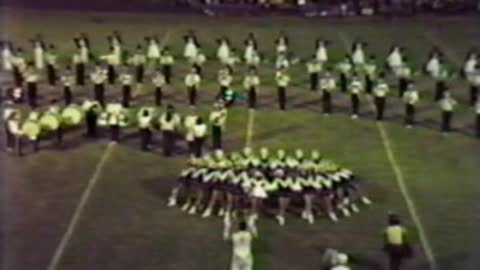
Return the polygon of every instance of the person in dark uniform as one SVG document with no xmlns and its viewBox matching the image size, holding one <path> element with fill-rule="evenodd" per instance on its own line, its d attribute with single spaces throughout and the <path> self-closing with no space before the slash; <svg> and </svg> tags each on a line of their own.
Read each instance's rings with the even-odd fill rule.
<svg viewBox="0 0 480 270">
<path fill-rule="evenodd" d="M 90 75 L 92 81 L 94 85 L 94 92 L 95 100 L 103 107 L 105 107 L 105 87 L 104 83 L 107 78 L 107 75 L 105 70 L 101 68 L 101 66 L 97 64 L 97 65 L 94 72 Z"/>
<path fill-rule="evenodd" d="M 415 116 L 415 109 L 417 102 L 418 104 L 419 96 L 418 92 L 416 89 L 413 84 L 413 82 L 409 82 L 407 88 L 407 90 L 403 93 L 403 97 L 402 98 L 405 104 L 405 118 L 404 122 L 406 127 L 409 128 L 413 127 Z"/>
<path fill-rule="evenodd" d="M 37 98 L 38 100 L 38 75 L 36 71 L 34 69 L 33 63 L 29 63 L 27 68 L 25 78 L 26 76 L 27 90 L 27 96 L 29 104 L 31 108 L 36 108 L 38 105 Z"/>
<path fill-rule="evenodd" d="M 57 81 L 57 55 L 55 50 L 55 46 L 51 43 L 47 52 L 45 56 L 46 57 L 47 69 L 47 76 L 48 82 L 50 86 L 55 86 Z"/>
<path fill-rule="evenodd" d="M 130 107 L 130 102 L 132 94 L 132 85 L 133 77 L 128 70 L 129 68 L 130 67 L 126 66 L 124 72 L 120 75 L 119 79 L 122 85 L 122 106 L 126 108 Z"/>
<path fill-rule="evenodd" d="M 444 92 L 444 96 L 439 102 L 442 113 L 442 119 L 441 130 L 443 133 L 450 132 L 451 130 L 451 121 L 453 114 L 454 109 L 457 105 L 457 101 L 451 97 L 451 95 L 449 91 Z"/>
<path fill-rule="evenodd" d="M 447 84 L 448 77 L 450 76 L 448 70 L 442 65 L 440 69 L 440 71 L 438 77 L 436 78 L 435 91 L 434 101 L 438 102 L 439 101 L 444 98 L 444 93 L 446 92 L 448 87 Z"/>
<path fill-rule="evenodd" d="M 96 138 L 97 136 L 97 123 L 98 117 L 100 113 L 101 107 L 99 103 L 95 101 L 91 101 L 87 100 L 83 103 L 83 108 L 85 112 L 86 134 L 88 137 L 92 138 Z"/>
<path fill-rule="evenodd" d="M 118 65 L 115 53 L 115 49 L 112 45 L 110 48 L 110 54 L 106 56 L 107 68 L 107 76 L 108 82 L 111 86 L 112 85 L 116 83 L 117 75 L 116 66 Z"/>
<path fill-rule="evenodd" d="M 411 246 L 408 241 L 408 237 L 407 230 L 401 223 L 400 219 L 397 215 L 393 214 L 389 214 L 388 219 L 388 225 L 384 231 L 384 250 L 387 254 L 389 263 L 389 270 L 400 270 L 401 266 L 403 265 L 405 260 L 413 256 L 413 252 Z"/>
<path fill-rule="evenodd" d="M 278 102 L 280 110 L 285 110 L 286 108 L 286 94 L 287 88 L 290 82 L 290 77 L 287 73 L 285 68 L 282 68 L 276 72 L 276 76 L 275 78 L 277 83 L 278 97 Z"/>
<path fill-rule="evenodd" d="M 332 111 L 332 93 L 336 88 L 336 83 L 335 79 L 331 74 L 331 70 L 327 69 L 326 73 L 324 75 L 321 79 L 320 82 L 320 86 L 322 93 L 322 110 L 324 115 L 329 115 Z"/>
<path fill-rule="evenodd" d="M 244 88 L 247 92 L 248 100 L 248 107 L 251 109 L 255 109 L 257 105 L 257 89 L 260 83 L 260 80 L 258 75 L 257 74 L 256 69 L 254 66 L 250 66 L 252 67 L 249 67 L 249 72 L 245 77 L 243 83 Z"/>
<path fill-rule="evenodd" d="M 156 70 L 152 78 L 152 82 L 155 88 L 154 91 L 154 102 L 156 106 L 161 106 L 162 104 L 163 92 L 163 88 L 166 82 L 164 75 L 160 70 Z"/>
<path fill-rule="evenodd" d="M 76 77 L 75 75 L 76 81 L 76 85 L 82 86 L 85 85 L 85 64 L 81 59 L 79 54 L 74 54 L 73 57 L 73 63 L 75 67 L 75 71 Z"/>
<path fill-rule="evenodd" d="M 376 109 L 376 120 L 378 121 L 382 121 L 383 119 L 386 100 L 386 97 L 389 91 L 389 87 L 387 83 L 384 80 L 384 75 L 383 73 L 379 75 L 379 78 L 377 84 L 374 89 L 374 101 Z"/>
<path fill-rule="evenodd" d="M 198 73 L 197 68 L 193 67 L 192 66 L 191 72 L 186 75 L 185 80 L 185 84 L 187 88 L 189 105 L 191 106 L 195 106 L 196 104 L 197 95 L 197 91 L 201 81 L 201 77 Z"/>
<path fill-rule="evenodd" d="M 165 46 L 161 53 L 160 58 L 160 64 L 162 68 L 162 72 L 165 78 L 166 85 L 171 83 L 174 60 L 175 62 L 174 58 L 170 52 L 168 46 Z"/>
<path fill-rule="evenodd" d="M 65 69 L 65 73 L 61 76 L 61 80 L 63 85 L 63 90 L 64 102 L 67 106 L 71 104 L 73 100 L 73 96 L 72 89 L 74 81 L 74 78 L 71 71 L 71 67 L 68 65 Z"/>
<path fill-rule="evenodd" d="M 228 111 L 222 103 L 216 103 L 215 105 L 215 109 L 210 113 L 209 118 L 212 128 L 212 143 L 213 149 L 222 149 L 222 132 L 225 127 L 227 116 Z"/>
<path fill-rule="evenodd" d="M 148 151 L 149 149 L 152 137 L 152 130 L 151 132 L 152 126 L 153 113 L 149 108 L 145 108 L 145 107 L 140 109 L 138 115 L 138 119 L 139 131 L 141 139 L 141 149 L 144 151 Z"/>
<path fill-rule="evenodd" d="M 172 105 L 168 105 L 165 113 L 161 115 L 160 120 L 160 128 L 162 132 L 162 138 L 163 150 L 164 156 L 168 157 L 172 155 L 175 150 L 175 132 L 180 122 L 179 116 L 175 113 L 175 109 Z"/>
</svg>

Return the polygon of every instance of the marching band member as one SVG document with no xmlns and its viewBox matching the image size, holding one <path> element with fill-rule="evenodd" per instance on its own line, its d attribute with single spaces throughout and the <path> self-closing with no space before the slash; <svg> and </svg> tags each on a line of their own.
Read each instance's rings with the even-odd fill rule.
<svg viewBox="0 0 480 270">
<path fill-rule="evenodd" d="M 3 119 L 6 137 L 6 147 L 8 152 L 13 152 L 16 148 L 18 152 L 18 138 L 21 134 L 20 121 L 20 113 L 18 109 L 13 108 L 11 102 L 7 102 L 5 107 L 3 111 Z"/>
<path fill-rule="evenodd" d="M 367 94 L 371 94 L 373 90 L 374 82 L 376 78 L 377 69 L 376 60 L 374 55 L 371 55 L 369 59 L 364 65 L 363 67 L 364 71 L 364 79 L 365 91 Z"/>
<path fill-rule="evenodd" d="M 94 96 L 96 101 L 103 107 L 105 107 L 105 87 L 104 82 L 106 81 L 107 77 L 107 71 L 102 68 L 99 64 L 97 64 L 94 71 L 90 74 L 90 77 L 94 85 Z"/>
<path fill-rule="evenodd" d="M 99 116 L 101 111 L 101 107 L 97 100 L 95 101 L 85 100 L 83 103 L 82 108 L 85 112 L 85 113 L 86 135 L 91 138 L 96 138 L 97 136 L 97 125 Z"/>
<path fill-rule="evenodd" d="M 155 106 L 162 106 L 163 88 L 166 83 L 166 80 L 164 74 L 157 69 L 153 75 L 152 80 L 152 82 L 155 88 L 154 93 Z"/>
<path fill-rule="evenodd" d="M 139 111 L 137 117 L 139 127 L 139 131 L 141 139 L 141 149 L 144 151 L 148 151 L 149 149 L 152 138 L 152 128 L 153 112 L 150 108 L 146 107 L 142 107 Z"/>
<path fill-rule="evenodd" d="M 147 57 L 150 63 L 151 64 L 155 65 L 160 57 L 160 49 L 158 39 L 155 35 L 154 37 L 146 37 L 145 39 L 147 43 Z"/>
<path fill-rule="evenodd" d="M 478 62 L 478 57 L 477 52 L 472 50 L 468 53 L 463 65 L 462 70 L 462 72 L 465 78 L 469 79 L 470 75 L 476 71 Z"/>
<path fill-rule="evenodd" d="M 227 118 L 228 111 L 227 110 L 222 103 L 217 103 L 214 105 L 214 109 L 211 113 L 210 111 L 209 119 L 211 124 L 212 130 L 212 145 L 213 149 L 222 149 L 222 135 L 224 128 L 225 130 L 225 125 Z"/>
<path fill-rule="evenodd" d="M 57 70 L 56 72 L 57 66 L 57 55 L 55 51 L 55 46 L 52 44 L 50 44 L 48 51 L 47 51 L 45 56 L 47 65 L 47 76 L 48 82 L 51 86 L 55 86 L 57 81 Z"/>
<path fill-rule="evenodd" d="M 453 111 L 457 104 L 457 101 L 452 97 L 451 96 L 450 92 L 447 90 L 444 94 L 443 98 L 439 101 L 440 107 L 442 111 L 442 119 L 441 130 L 443 133 L 450 132 L 451 130 L 451 119 L 453 115 Z"/>
<path fill-rule="evenodd" d="M 122 106 L 126 108 L 130 107 L 130 102 L 132 94 L 132 87 L 131 85 L 133 81 L 133 77 L 129 72 L 129 66 L 125 67 L 124 71 L 120 76 L 120 80 L 122 87 Z"/>
<path fill-rule="evenodd" d="M 80 54 L 76 53 L 72 55 L 72 64 L 74 65 L 75 69 L 75 81 L 76 85 L 80 85 L 81 86 L 85 85 L 85 63 L 83 63 L 81 59 Z"/>
<path fill-rule="evenodd" d="M 115 51 L 115 47 L 111 46 L 109 54 L 103 56 L 102 59 L 106 61 L 107 65 L 107 75 L 108 83 L 111 85 L 115 84 L 117 77 L 117 73 L 116 69 L 120 63 L 120 59 Z"/>
<path fill-rule="evenodd" d="M 207 133 L 208 128 L 206 122 L 205 124 L 203 120 L 201 117 L 197 117 L 195 125 L 193 127 L 194 141 L 195 153 L 195 157 L 200 158 L 203 154 L 203 147 Z"/>
<path fill-rule="evenodd" d="M 365 57 L 364 48 L 366 44 L 363 42 L 361 42 L 357 41 L 352 44 L 352 48 L 351 52 L 352 60 L 353 65 L 358 66 L 362 66 L 365 62 Z"/>
<path fill-rule="evenodd" d="M 399 66 L 397 74 L 398 80 L 398 88 L 399 92 L 398 93 L 399 97 L 403 97 L 404 93 L 407 89 L 409 80 L 411 80 L 412 75 L 412 71 L 408 64 L 407 60 L 404 57 L 404 63 L 400 68 Z"/>
<path fill-rule="evenodd" d="M 160 60 L 160 64 L 162 68 L 162 72 L 165 79 L 166 84 L 170 84 L 171 83 L 172 75 L 173 63 L 174 65 L 175 60 L 173 56 L 170 51 L 168 46 L 165 46 L 161 53 Z"/>
<path fill-rule="evenodd" d="M 166 112 L 161 115 L 159 120 L 160 126 L 162 133 L 162 138 L 163 152 L 164 156 L 168 157 L 172 155 L 175 150 L 175 132 L 177 128 L 180 123 L 180 119 L 176 112 L 175 113 L 175 108 L 171 105 L 167 105 Z"/>
<path fill-rule="evenodd" d="M 3 70 L 7 71 L 11 71 L 13 68 L 14 56 L 12 43 L 9 41 L 4 41 L 2 44 L 2 50 L 1 54 L 2 62 L 2 66 Z"/>
<path fill-rule="evenodd" d="M 131 63 L 135 68 L 135 77 L 136 83 L 140 85 L 142 84 L 144 79 L 145 69 L 146 58 L 143 52 L 143 46 L 139 44 L 137 47 L 135 52 L 130 61 L 130 65 Z"/>
<path fill-rule="evenodd" d="M 398 46 L 392 46 L 392 47 L 388 56 L 387 55 L 386 63 L 388 68 L 392 71 L 394 75 L 397 75 L 398 71 L 403 65 L 403 58 L 402 49 Z"/>
<path fill-rule="evenodd" d="M 198 45 L 199 45 L 195 36 L 193 32 L 192 31 L 188 31 L 190 32 L 184 37 L 185 43 L 184 52 L 183 56 L 189 61 L 191 62 L 193 58 L 197 57 L 198 51 Z"/>
<path fill-rule="evenodd" d="M 328 41 L 317 39 L 316 41 L 315 52 L 315 56 L 316 60 L 320 62 L 322 65 L 328 62 L 328 53 L 327 49 Z"/>
<path fill-rule="evenodd" d="M 225 95 L 227 91 L 230 87 L 233 81 L 232 72 L 231 68 L 227 66 L 226 66 L 218 71 L 218 76 L 217 78 L 220 85 L 220 89 L 217 98 L 222 99 Z"/>
<path fill-rule="evenodd" d="M 243 81 L 243 85 L 246 91 L 248 91 L 248 107 L 251 109 L 255 109 L 257 104 L 257 90 L 260 83 L 260 80 L 258 75 L 257 74 L 256 69 L 254 66 L 250 66 L 248 74 L 245 77 Z"/>
<path fill-rule="evenodd" d="M 110 131 L 110 138 L 112 142 L 117 142 L 120 140 L 121 132 L 121 127 L 125 125 L 124 120 L 125 122 L 124 108 L 122 104 L 119 102 L 115 101 L 113 102 L 108 104 L 106 108 L 107 119 L 107 123 L 109 127 Z"/>
<path fill-rule="evenodd" d="M 311 60 L 307 62 L 307 72 L 309 73 L 310 83 L 310 90 L 312 91 L 316 91 L 318 90 L 319 76 L 320 71 L 321 73 L 322 67 L 322 62 L 317 59 L 316 55 L 313 55 L 312 59 Z"/>
<path fill-rule="evenodd" d="M 250 33 L 248 37 L 245 41 L 245 45 L 243 57 L 245 62 L 248 66 L 258 66 L 260 62 L 260 56 L 258 50 L 257 42 L 253 34 L 254 33 Z"/>
<path fill-rule="evenodd" d="M 231 57 L 230 52 L 230 43 L 228 39 L 229 38 L 224 37 L 217 40 L 218 45 L 217 52 L 217 58 L 220 62 L 220 63 L 224 64 L 224 65 L 228 63 L 228 59 Z"/>
<path fill-rule="evenodd" d="M 363 86 L 360 80 L 356 74 L 354 73 L 352 77 L 352 80 L 349 87 L 350 91 L 352 109 L 352 113 L 351 117 L 354 119 L 358 118 L 359 105 L 360 101 L 359 94 L 360 94 L 364 91 Z"/>
<path fill-rule="evenodd" d="M 33 150 L 33 152 L 38 152 L 39 148 L 40 138 L 40 133 L 41 129 L 39 123 L 38 124 L 39 118 L 39 113 L 34 111 L 31 111 L 28 116 L 26 121 L 22 124 L 22 129 L 21 134 L 26 136 L 30 143 L 31 143 Z M 23 146 L 21 137 L 20 139 L 19 137 L 18 144 L 18 152 L 20 156 L 22 153 L 22 146 Z"/>
<path fill-rule="evenodd" d="M 63 85 L 63 90 L 64 101 L 65 105 L 69 105 L 71 104 L 73 100 L 73 96 L 72 89 L 74 83 L 74 79 L 73 75 L 71 71 L 71 67 L 68 65 L 65 70 L 65 73 L 61 76 L 61 80 Z"/>
<path fill-rule="evenodd" d="M 61 145 L 63 141 L 63 132 L 64 132 L 60 119 L 61 119 L 59 106 L 56 105 L 57 101 L 55 99 L 51 101 L 51 104 L 48 109 L 46 114 L 45 113 L 42 117 L 46 115 L 50 115 L 54 117 L 55 117 L 57 123 L 56 127 L 52 127 L 53 131 L 56 133 L 57 145 Z M 42 120 L 42 119 L 43 118 L 39 119 Z"/>
<path fill-rule="evenodd" d="M 288 44 L 289 42 L 287 36 L 284 34 L 286 33 L 281 32 L 279 37 L 277 38 L 275 42 L 276 46 L 276 52 L 277 56 L 281 55 L 286 55 L 288 51 Z"/>
<path fill-rule="evenodd" d="M 480 86 L 480 64 L 478 64 L 475 70 L 469 73 L 468 79 L 470 86 L 470 96 L 469 101 L 471 106 L 475 105 L 479 95 L 480 91 L 479 92 Z"/>
<path fill-rule="evenodd" d="M 25 78 L 27 85 L 27 96 L 30 107 L 35 108 L 38 106 L 37 100 L 38 96 L 38 75 L 36 71 L 34 69 L 33 63 L 29 63 L 28 67 L 25 72 Z"/>
<path fill-rule="evenodd" d="M 23 53 L 23 49 L 21 48 L 17 48 L 16 52 L 12 60 L 13 67 L 12 71 L 15 84 L 15 86 L 20 87 L 22 87 L 24 80 L 24 73 L 27 67 L 26 61 L 24 56 Z"/>
<path fill-rule="evenodd" d="M 336 89 L 336 83 L 335 79 L 331 74 L 331 70 L 329 69 L 328 68 L 324 75 L 321 79 L 320 82 L 320 86 L 322 94 L 322 108 L 324 115 L 329 115 L 332 111 L 332 105 L 331 96 L 332 92 Z"/>
<path fill-rule="evenodd" d="M 185 131 L 185 141 L 186 141 L 190 156 L 193 157 L 195 156 L 195 142 L 194 129 L 198 116 L 195 114 L 193 109 L 192 109 L 189 114 L 186 115 L 183 122 L 183 126 Z"/>
<path fill-rule="evenodd" d="M 348 79 L 349 75 L 353 68 L 351 62 L 350 55 L 347 54 L 343 60 L 337 64 L 337 68 L 339 71 L 339 82 L 340 90 L 345 93 L 347 90 Z"/>
<path fill-rule="evenodd" d="M 438 50 L 434 48 L 431 52 L 428 60 L 425 66 L 425 71 L 426 71 L 428 75 L 435 79 L 439 77 L 442 66 L 441 59 L 440 60 L 441 55 L 439 51 Z"/>
<path fill-rule="evenodd" d="M 197 92 L 201 82 L 201 78 L 196 68 L 192 66 L 190 73 L 188 73 L 185 77 L 185 84 L 187 87 L 187 92 L 189 104 L 191 106 L 196 106 Z"/>
<path fill-rule="evenodd" d="M 435 90 L 434 101 L 438 101 L 442 99 L 445 91 L 447 91 L 447 81 L 449 76 L 450 76 L 449 72 L 446 67 L 442 65 L 438 74 L 435 78 L 436 79 Z"/>
<path fill-rule="evenodd" d="M 32 40 L 33 48 L 33 57 L 34 65 L 37 70 L 40 70 L 44 68 L 45 64 L 45 46 L 44 42 L 39 38 L 41 37 L 38 37 L 34 40 Z"/>
<path fill-rule="evenodd" d="M 198 51 L 194 57 L 189 60 L 192 65 L 194 66 L 197 71 L 199 75 L 202 75 L 202 68 L 205 62 L 206 62 L 206 58 L 205 54 L 201 51 L 200 47 L 198 47 Z"/>
<path fill-rule="evenodd" d="M 15 86 L 12 90 L 11 97 L 12 95 L 12 99 L 15 104 L 19 104 L 23 103 L 24 99 L 24 91 L 22 87 Z"/>
<path fill-rule="evenodd" d="M 275 62 L 275 68 L 277 69 L 286 68 L 290 67 L 290 61 L 286 52 L 281 52 L 277 54 Z"/>
<path fill-rule="evenodd" d="M 374 99 L 376 110 L 376 120 L 378 121 L 382 121 L 383 119 L 384 112 L 386 100 L 386 96 L 389 92 L 389 88 L 388 84 L 384 81 L 384 75 L 385 74 L 381 73 L 377 82 L 377 84 L 374 89 Z"/>
<path fill-rule="evenodd" d="M 282 68 L 276 72 L 275 77 L 277 83 L 278 97 L 278 102 L 280 110 L 285 110 L 286 108 L 286 90 L 290 82 L 290 77 L 287 73 L 285 68 Z"/>
<path fill-rule="evenodd" d="M 414 123 L 415 116 L 415 112 L 416 104 L 418 103 L 419 99 L 419 95 L 417 90 L 414 86 L 412 82 L 409 82 L 407 89 L 404 93 L 402 98 L 405 104 L 405 118 L 404 122 L 407 128 L 411 128 Z"/>
</svg>

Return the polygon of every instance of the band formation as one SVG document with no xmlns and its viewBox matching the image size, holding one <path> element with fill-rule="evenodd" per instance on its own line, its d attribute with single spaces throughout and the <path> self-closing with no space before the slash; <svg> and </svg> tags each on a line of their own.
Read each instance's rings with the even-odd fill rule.
<svg viewBox="0 0 480 270">
<path fill-rule="evenodd" d="M 261 79 L 257 72 L 259 66 L 274 65 L 279 108 L 286 111 L 288 90 L 292 82 L 290 71 L 304 63 L 309 76 L 309 89 L 320 94 L 322 112 L 327 115 L 334 111 L 334 91 L 350 95 L 352 119 L 358 118 L 360 109 L 360 97 L 365 94 L 372 98 L 375 108 L 377 121 L 383 121 L 388 96 L 392 96 L 391 89 L 395 88 L 405 105 L 404 125 L 411 128 L 415 123 L 416 107 L 420 100 L 420 91 L 416 89 L 414 79 L 424 74 L 435 81 L 432 99 L 441 108 L 441 131 L 450 132 L 452 117 L 458 104 L 449 87 L 450 80 L 459 76 L 469 83 L 469 104 L 473 109 L 475 135 L 480 138 L 480 66 L 477 53 L 472 50 L 467 56 L 463 66 L 458 72 L 448 67 L 441 52 L 434 48 L 425 64 L 423 72 L 413 71 L 403 47 L 393 46 L 385 61 L 385 67 L 377 65 L 376 56 L 367 56 L 365 42 L 354 42 L 350 53 L 334 64 L 328 53 L 329 41 L 319 39 L 315 43 L 315 49 L 311 59 L 298 59 L 290 49 L 287 36 L 282 32 L 276 41 L 276 49 L 273 61 L 262 56 L 255 34 L 250 33 L 244 43 L 243 55 L 237 55 L 228 38 L 219 38 L 215 58 L 223 65 L 218 74 L 219 89 L 213 110 L 205 120 L 192 111 L 190 115 L 180 116 L 171 104 L 161 110 L 164 86 L 171 84 L 177 57 L 190 63 L 191 69 L 184 77 L 188 103 L 195 107 L 202 82 L 202 71 L 207 60 L 193 30 L 186 35 L 183 55 L 175 56 L 154 36 L 145 38 L 146 45 L 139 44 L 133 52 L 129 52 L 123 44 L 121 34 L 115 31 L 108 39 L 110 52 L 103 55 L 93 55 L 88 35 L 82 33 L 74 39 L 76 53 L 67 56 L 67 63 L 61 63 L 54 44 L 47 46 L 41 35 L 32 40 L 33 52 L 29 53 L 7 41 L 3 43 L 2 62 L 4 73 L 12 73 L 12 86 L 3 97 L 6 105 L 3 113 L 8 149 L 21 154 L 23 142 L 31 142 L 34 150 L 38 150 L 40 140 L 55 137 L 60 144 L 64 133 L 85 123 L 88 136 L 97 137 L 97 126 L 103 126 L 110 130 L 111 139 L 118 142 L 123 127 L 138 127 L 141 135 L 141 149 L 148 150 L 151 144 L 152 132 L 157 128 L 162 131 L 162 139 L 165 156 L 174 153 L 176 134 L 181 131 L 193 156 L 200 157 L 210 124 L 214 149 L 221 149 L 222 133 L 227 117 L 227 108 L 244 98 L 249 108 L 257 108 L 257 92 L 261 87 Z M 153 86 L 152 106 L 132 106 L 132 100 L 144 85 Z M 240 64 L 249 68 L 242 81 L 244 90 L 233 90 L 232 85 Z M 48 108 L 39 102 L 43 88 L 55 89 L 56 98 L 52 99 Z M 121 89 L 121 97 L 107 100 L 106 89 L 107 84 Z M 91 85 L 92 93 L 80 93 L 74 88 Z M 387 82 L 387 76 L 393 76 L 399 83 L 394 86 Z M 23 104 L 28 104 L 29 109 L 25 110 Z M 40 83 L 46 81 L 47 87 Z"/>
</svg>

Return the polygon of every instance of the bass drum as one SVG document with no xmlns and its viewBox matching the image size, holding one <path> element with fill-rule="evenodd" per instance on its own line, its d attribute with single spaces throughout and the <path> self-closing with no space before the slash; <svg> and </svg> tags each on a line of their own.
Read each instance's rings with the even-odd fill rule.
<svg viewBox="0 0 480 270">
<path fill-rule="evenodd" d="M 42 129 L 43 128 L 47 130 L 52 131 L 59 129 L 60 123 L 58 116 L 53 114 L 47 113 L 49 114 L 45 114 L 41 117 L 40 118 L 39 123 Z"/>
<path fill-rule="evenodd" d="M 39 124 L 33 121 L 27 121 L 25 122 L 24 122 L 21 128 L 22 134 L 26 136 L 30 139 L 33 140 L 37 139 L 40 134 L 41 130 L 41 128 Z"/>
<path fill-rule="evenodd" d="M 62 111 L 61 115 L 63 120 L 67 125 L 74 126 L 80 124 L 83 118 L 83 113 L 79 105 L 72 105 L 67 107 Z"/>
</svg>

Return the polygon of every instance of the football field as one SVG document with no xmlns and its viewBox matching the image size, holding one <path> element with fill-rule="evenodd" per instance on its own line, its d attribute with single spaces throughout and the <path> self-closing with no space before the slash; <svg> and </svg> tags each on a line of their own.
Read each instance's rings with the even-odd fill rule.
<svg viewBox="0 0 480 270">
<path fill-rule="evenodd" d="M 288 215 L 286 226 L 280 227 L 270 216 L 262 215 L 258 225 L 260 237 L 254 242 L 255 270 L 319 270 L 322 252 L 327 248 L 336 248 L 351 255 L 355 270 L 385 269 L 382 232 L 389 210 L 398 213 L 409 228 L 415 247 L 415 256 L 405 268 L 419 270 L 480 269 L 480 203 L 480 140 L 474 137 L 474 112 L 468 105 L 468 84 L 458 77 L 450 83 L 453 96 L 460 102 L 453 119 L 454 132 L 446 135 L 439 132 L 440 112 L 438 105 L 432 101 L 434 82 L 423 75 L 415 81 L 421 96 L 417 117 L 417 126 L 410 130 L 403 127 L 404 105 L 393 90 L 386 109 L 386 119 L 380 124 L 373 119 L 375 114 L 371 99 L 363 95 L 359 119 L 350 118 L 350 96 L 340 93 L 333 94 L 334 113 L 329 116 L 321 115 L 321 93 L 309 91 L 305 65 L 301 63 L 291 68 L 292 84 L 288 90 L 287 111 L 278 110 L 272 61 L 260 67 L 261 84 L 258 109 L 250 111 L 242 100 L 229 111 L 224 143 L 225 151 L 237 151 L 248 145 L 254 148 L 317 149 L 323 155 L 351 169 L 367 183 L 365 189 L 373 202 L 372 206 L 362 207 L 360 212 L 335 224 L 320 215 L 314 225 L 308 225 L 294 210 Z M 120 144 L 109 143 L 107 134 L 95 141 L 83 138 L 81 129 L 69 131 L 65 137 L 65 145 L 58 149 L 48 140 L 43 141 L 39 152 L 17 157 L 1 152 L 1 248 L 3 269 L 39 270 L 121 269 L 202 270 L 229 269 L 231 248 L 229 243 L 222 240 L 222 219 L 214 217 L 203 219 L 166 206 L 168 195 L 187 159 L 186 143 L 178 140 L 176 157 L 166 158 L 161 155 L 159 131 L 155 136 L 155 151 L 147 153 L 140 151 L 137 129 L 131 128 L 123 131 Z M 330 41 L 329 54 L 334 62 L 341 59 L 355 40 L 368 42 L 367 52 L 375 54 L 380 66 L 393 43 L 404 46 L 410 61 L 420 70 L 433 46 L 441 48 L 450 67 L 459 69 L 469 48 L 480 45 L 480 18 L 405 18 L 388 21 L 381 18 L 315 18 L 273 17 L 209 17 L 189 15 L 118 14 L 1 10 L 2 39 L 10 39 L 30 51 L 29 40 L 39 33 L 49 42 L 56 43 L 63 63 L 74 50 L 72 38 L 80 32 L 88 33 L 95 54 L 107 53 L 107 36 L 118 29 L 130 51 L 148 35 L 157 35 L 163 44 L 168 44 L 177 58 L 172 86 L 166 88 L 166 103 L 174 104 L 180 113 L 189 111 L 183 79 L 190 66 L 182 59 L 183 35 L 190 29 L 194 30 L 208 58 L 199 97 L 198 114 L 207 115 L 218 89 L 216 75 L 220 65 L 215 59 L 217 37 L 228 36 L 239 54 L 243 51 L 243 41 L 251 31 L 255 33 L 262 53 L 270 60 L 274 57 L 275 40 L 281 30 L 289 35 L 291 51 L 301 59 L 310 58 L 314 51 L 314 41 L 321 37 Z M 134 105 L 153 103 L 153 87 L 147 84 L 135 97 Z M 61 89 L 52 89 L 46 86 L 40 87 L 43 105 L 52 97 L 61 95 Z M 234 89 L 242 91 L 241 80 L 247 69 L 240 63 L 234 74 Z M 76 97 L 92 96 L 90 87 L 74 89 Z M 120 89 L 109 87 L 106 92 L 110 99 L 120 95 Z"/>
</svg>

